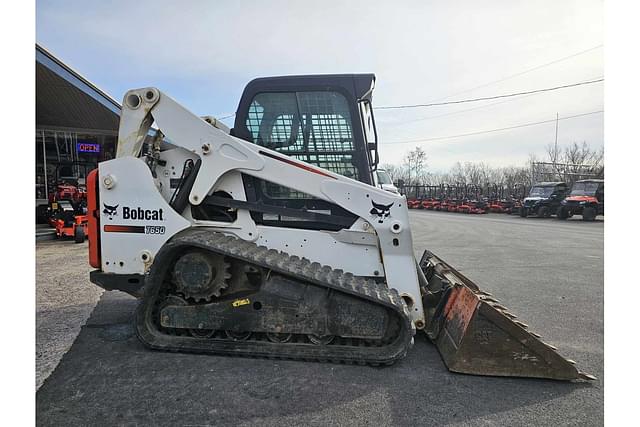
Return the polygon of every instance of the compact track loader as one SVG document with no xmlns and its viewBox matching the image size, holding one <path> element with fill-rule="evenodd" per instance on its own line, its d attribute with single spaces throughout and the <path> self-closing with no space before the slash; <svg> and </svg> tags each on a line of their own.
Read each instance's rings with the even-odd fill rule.
<svg viewBox="0 0 640 427">
<path fill-rule="evenodd" d="M 407 355 L 417 331 L 424 332 L 437 345 L 449 370 L 471 374 L 565 379 L 592 379 L 531 332 L 494 298 L 429 251 L 415 260 L 406 197 L 375 187 L 373 175 L 378 163 L 377 138 L 371 100 L 375 79 L 374 74 L 262 78 L 252 81 L 245 89 L 231 130 L 212 117 L 199 118 L 155 87 L 127 91 L 123 103 L 116 158 L 99 164 L 89 177 L 89 221 L 91 281 L 107 290 L 117 289 L 141 298 L 134 322 L 139 339 L 152 349 L 377 365 L 389 365 Z"/>
</svg>

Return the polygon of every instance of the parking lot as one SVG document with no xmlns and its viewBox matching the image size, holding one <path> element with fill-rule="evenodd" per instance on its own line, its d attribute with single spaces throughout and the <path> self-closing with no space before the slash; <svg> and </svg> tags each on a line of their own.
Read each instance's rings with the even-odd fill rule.
<svg viewBox="0 0 640 427">
<path fill-rule="evenodd" d="M 501 214 L 469 215 L 416 210 L 410 211 L 416 256 L 427 248 L 451 264 L 494 296 L 565 356 L 577 361 L 579 368 L 598 377 L 593 383 L 467 376 L 448 372 L 434 346 L 420 333 L 407 358 L 390 367 L 383 368 L 155 352 L 144 348 L 135 337 L 130 321 L 137 301 L 119 292 L 102 292 L 88 281 L 86 246 L 67 242 L 37 243 L 37 380 L 46 379 L 36 394 L 37 425 L 339 425 L 597 425 L 603 424 L 604 357 L 603 282 L 603 249 L 604 221 L 582 222 L 578 216 L 569 220 L 523 218 Z"/>
</svg>

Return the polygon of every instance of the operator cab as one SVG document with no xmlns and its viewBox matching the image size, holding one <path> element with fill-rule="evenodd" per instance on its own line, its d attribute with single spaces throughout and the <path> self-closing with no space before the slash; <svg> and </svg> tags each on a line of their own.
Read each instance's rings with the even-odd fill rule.
<svg viewBox="0 0 640 427">
<path fill-rule="evenodd" d="M 370 185 L 377 185 L 374 176 L 379 161 L 374 117 L 371 103 L 375 80 L 375 74 L 342 74 L 338 75 L 314 75 L 259 78 L 253 80 L 245 87 L 237 110 L 231 135 L 330 171 Z M 356 216 L 338 206 L 286 187 L 252 177 L 242 176 L 248 201 L 286 208 L 300 209 L 357 220 Z M 287 215 L 267 214 L 252 211 L 252 217 L 257 224 L 337 230 L 345 227 L 333 224 L 301 222 Z"/>
<path fill-rule="evenodd" d="M 232 135 L 353 179 L 373 185 L 372 172 L 378 163 L 376 131 L 371 102 L 375 81 L 375 74 L 347 74 L 343 75 L 317 75 L 256 78 L 246 86 L 237 110 Z"/>
</svg>

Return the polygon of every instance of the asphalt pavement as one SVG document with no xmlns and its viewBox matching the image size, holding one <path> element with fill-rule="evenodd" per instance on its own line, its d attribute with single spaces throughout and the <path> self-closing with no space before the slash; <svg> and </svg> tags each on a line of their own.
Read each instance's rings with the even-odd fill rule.
<svg viewBox="0 0 640 427">
<path fill-rule="evenodd" d="M 91 314 L 103 291 L 99 288 L 87 285 L 87 276 L 91 268 L 87 262 L 87 243 L 75 244 L 72 239 L 64 241 L 38 241 L 36 252 L 36 388 L 37 390 L 56 367 L 65 353 L 69 350 L 80 330 Z"/>
<path fill-rule="evenodd" d="M 417 256 L 426 248 L 443 258 L 496 297 L 515 314 L 567 357 L 576 360 L 580 369 L 599 377 L 596 382 L 564 382 L 545 380 L 481 377 L 449 373 L 434 346 L 420 333 L 407 357 L 391 367 L 379 368 L 315 363 L 158 352 L 145 349 L 135 337 L 130 321 L 137 301 L 120 292 L 105 292 L 73 344 L 36 394 L 37 425 L 404 425 L 603 425 L 603 333 L 603 242 L 604 222 L 583 223 L 578 217 L 567 221 L 527 218 L 497 214 L 470 215 L 411 210 L 412 231 Z"/>
</svg>

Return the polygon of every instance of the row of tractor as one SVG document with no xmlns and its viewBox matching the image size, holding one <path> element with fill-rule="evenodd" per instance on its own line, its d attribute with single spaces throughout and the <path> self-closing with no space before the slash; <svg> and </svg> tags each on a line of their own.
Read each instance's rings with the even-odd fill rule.
<svg viewBox="0 0 640 427">
<path fill-rule="evenodd" d="M 509 214 L 519 212 L 521 204 L 520 200 L 506 199 L 492 199 L 484 198 L 479 200 L 471 199 L 457 199 L 444 197 L 442 198 L 429 198 L 422 200 L 414 199 L 408 200 L 407 204 L 410 209 L 421 209 L 461 213 L 472 214 L 501 213 L 505 213 Z"/>
<path fill-rule="evenodd" d="M 407 204 L 410 209 L 422 209 L 438 211 L 474 214 L 497 213 L 518 214 L 522 217 L 533 216 L 543 218 L 555 216 L 559 219 L 566 219 L 576 215 L 581 215 L 583 220 L 592 221 L 599 215 L 604 215 L 604 180 L 598 179 L 588 179 L 575 182 L 572 186 L 563 182 L 541 182 L 532 186 L 527 196 L 521 199 L 511 195 L 504 197 L 496 197 L 496 193 L 487 196 L 463 197 L 451 196 L 445 193 L 435 194 L 430 194 L 422 198 L 408 196 Z"/>
<path fill-rule="evenodd" d="M 461 200 L 445 198 L 443 199 L 430 198 L 423 200 L 410 200 L 407 202 L 410 209 L 424 209 L 440 211 L 465 213 L 472 214 L 482 214 L 487 213 L 487 203 L 483 201 L 469 200 Z"/>
<path fill-rule="evenodd" d="M 488 184 L 484 186 L 459 184 L 442 184 L 438 185 L 412 186 L 403 188 L 410 209 L 422 209 L 470 214 L 501 213 L 511 213 L 518 210 L 521 199 L 525 197 L 526 189 L 523 185 L 516 185 L 509 187 Z"/>
<path fill-rule="evenodd" d="M 441 184 L 439 185 L 412 186 L 402 188 L 403 192 L 407 198 L 408 208 L 413 209 L 421 209 L 472 214 L 483 214 L 491 212 L 502 213 L 510 213 L 519 207 L 518 202 L 526 195 L 526 188 L 519 186 L 508 187 L 493 185 L 480 186 L 476 185 L 454 184 Z"/>
</svg>

